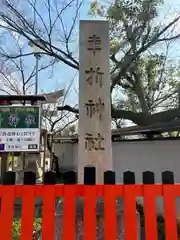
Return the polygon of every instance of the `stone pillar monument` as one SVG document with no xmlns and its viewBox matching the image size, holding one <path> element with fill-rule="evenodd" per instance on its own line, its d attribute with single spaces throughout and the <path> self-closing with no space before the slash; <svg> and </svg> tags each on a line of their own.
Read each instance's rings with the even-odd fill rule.
<svg viewBox="0 0 180 240">
<path fill-rule="evenodd" d="M 113 170 L 112 150 L 111 129 L 110 81 L 110 67 L 109 58 L 110 54 L 109 43 L 109 26 L 108 21 L 80 21 L 79 54 L 79 61 L 80 65 L 79 78 L 79 105 L 80 109 L 79 114 L 79 132 L 78 155 L 78 182 L 82 184 L 84 177 L 84 167 L 88 165 L 96 167 L 96 184 L 104 184 L 104 172 L 107 170 Z M 102 199 L 98 199 L 96 212 L 97 216 L 97 239 L 100 240 L 104 239 L 104 227 L 103 223 L 104 213 L 104 205 Z M 117 204 L 121 207 L 117 209 L 118 233 L 118 239 L 123 239 L 123 217 L 121 204 Z M 79 227 L 77 230 L 77 236 L 79 240 L 83 237 L 83 214 L 77 212 L 77 220 Z M 83 203 L 79 201 L 79 206 Z"/>
<path fill-rule="evenodd" d="M 96 184 L 103 184 L 103 174 L 105 170 L 112 170 L 113 166 L 112 159 L 111 127 L 111 116 L 110 93 L 110 86 L 109 57 L 110 53 L 109 46 L 109 26 L 108 21 L 80 21 L 79 50 L 79 64 L 80 68 L 79 73 L 79 131 L 78 158 L 78 182 L 83 184 L 84 167 L 88 165 L 96 166 Z"/>
<path fill-rule="evenodd" d="M 88 165 L 95 166 L 96 168 L 96 184 L 103 184 L 104 171 L 109 170 L 113 170 L 112 147 L 111 132 L 111 116 L 110 83 L 110 62 L 109 58 L 110 54 L 109 41 L 109 25 L 108 21 L 80 21 L 79 52 L 79 109 L 80 107 L 79 116 L 79 132 L 78 155 L 78 182 L 82 184 L 84 177 L 84 167 Z M 97 225 L 96 232 L 97 240 L 104 240 L 104 226 L 103 222 L 104 214 L 104 207 L 103 200 L 97 200 L 97 207 L 96 211 L 97 217 Z M 124 226 L 123 207 L 123 203 L 121 200 L 117 202 L 117 239 L 124 240 Z M 77 224 L 79 227 L 76 232 L 77 239 L 82 239 L 83 235 L 83 213 L 77 212 Z M 77 209 L 81 209 L 82 202 L 80 200 Z"/>
</svg>

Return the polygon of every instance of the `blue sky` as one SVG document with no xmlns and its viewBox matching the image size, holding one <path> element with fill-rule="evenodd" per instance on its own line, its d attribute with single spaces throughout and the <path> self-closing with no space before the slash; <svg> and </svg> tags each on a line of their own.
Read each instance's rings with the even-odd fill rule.
<svg viewBox="0 0 180 240">
<path fill-rule="evenodd" d="M 47 91 L 53 91 L 55 87 L 56 88 L 61 87 L 61 86 L 66 88 L 74 75 L 74 71 L 68 67 L 64 65 L 60 65 L 62 66 L 58 66 L 54 71 L 54 74 L 51 80 L 47 81 L 46 82 L 46 86 L 44 85 L 44 81 L 42 76 L 41 75 L 42 79 L 41 79 L 39 88 L 42 88 L 46 90 Z M 180 5 L 179 1 L 177 0 L 169 1 L 171 0 L 166 0 L 165 3 L 161 9 L 161 12 L 162 16 L 169 15 L 169 13 L 173 12 L 174 14 L 174 11 L 176 8 L 177 10 Z M 90 1 L 86 1 L 81 9 L 79 16 L 79 19 L 90 19 L 90 18 L 87 13 L 88 13 Z M 72 93 L 69 97 L 69 101 L 73 104 L 76 100 L 77 103 L 77 93 L 76 95 L 73 91 Z M 78 87 L 78 78 L 73 86 L 77 89 Z M 76 43 L 76 49 L 78 46 L 78 38 Z M 172 51 L 176 54 L 177 54 L 177 51 Z M 179 56 L 179 52 L 178 50 L 178 54 Z M 68 17 L 67 20 L 68 22 Z"/>
<path fill-rule="evenodd" d="M 71 81 L 74 76 L 76 72 L 72 69 L 64 64 L 61 66 L 57 66 L 55 72 L 54 70 L 53 80 L 54 84 L 52 86 L 52 81 L 47 83 L 46 87 L 49 92 L 49 90 L 54 90 L 54 88 L 59 87 L 59 84 L 63 86 L 67 85 L 67 87 L 70 81 L 71 83 Z M 88 17 L 88 13 L 90 2 L 91 1 L 85 1 L 82 6 L 80 10 L 79 17 L 78 15 L 79 20 L 89 19 L 93 19 L 89 16 Z M 77 50 L 77 55 L 78 53 L 78 32 L 77 34 L 77 38 L 75 42 L 73 43 L 72 48 L 73 49 Z M 71 25 L 71 21 L 70 19 L 71 17 L 68 11 L 68 15 L 64 17 L 68 18 L 67 19 L 67 24 Z M 43 84 L 42 87 L 44 87 Z M 78 30 L 78 25 L 77 28 Z"/>
<path fill-rule="evenodd" d="M 78 90 L 78 75 L 77 71 L 74 70 L 64 64 L 59 64 L 57 65 L 56 65 L 50 79 L 47 79 L 47 72 L 39 74 L 39 91 L 42 89 L 47 92 L 53 91 L 57 88 L 62 88 L 60 87 L 67 89 L 69 85 L 73 80 L 74 78 L 74 83 L 71 92 L 68 97 L 68 101 L 71 105 L 78 102 L 78 96 L 76 90 Z M 80 19 L 78 20 L 85 19 L 92 19 L 88 16 L 89 4 L 90 6 L 90 1 L 85 1 L 82 6 L 78 17 Z M 77 53 L 78 54 L 78 34 L 77 32 L 77 37 L 75 42 L 73 42 L 72 47 Z M 67 15 L 65 15 L 67 25 L 71 25 L 71 15 L 69 11 Z M 78 32 L 78 25 L 76 28 Z M 46 84 L 44 84 L 45 80 L 46 78 Z"/>
<path fill-rule="evenodd" d="M 50 71 L 48 72 L 40 73 L 39 76 L 39 91 L 44 90 L 42 91 L 48 92 L 53 91 L 58 88 L 67 88 L 75 76 L 75 71 L 69 67 L 64 64 L 57 64 L 54 69 L 54 70 L 52 75 Z M 172 12 L 179 7 L 179 0 L 166 0 L 165 3 L 161 9 L 161 16 L 168 15 L 169 15 L 169 12 Z M 72 91 L 69 97 L 69 103 L 72 104 L 77 103 L 78 97 L 76 90 L 78 89 L 78 74 L 76 74 L 76 77 L 74 82 Z M 79 19 L 91 19 L 88 15 L 89 6 L 91 1 L 89 1 L 85 0 L 83 5 L 81 8 L 79 15 Z M 71 20 L 72 18 L 71 14 L 71 10 L 69 10 L 64 17 L 65 17 L 66 22 L 67 26 L 71 24 Z M 74 41 L 72 45 L 72 49 L 75 49 L 78 54 L 78 25 L 76 28 L 77 32 L 77 36 L 75 41 Z M 31 67 L 32 64 L 34 67 L 35 61 L 33 57 L 29 61 L 27 65 Z M 47 12 L 42 11 L 42 15 L 45 19 L 46 18 Z M 175 54 L 179 55 L 179 51 L 173 51 L 173 54 Z M 39 8 L 41 8 L 41 1 L 38 1 L 39 5 Z M 40 60 L 40 64 L 44 61 L 43 58 Z M 30 47 L 27 51 L 31 51 Z"/>
</svg>

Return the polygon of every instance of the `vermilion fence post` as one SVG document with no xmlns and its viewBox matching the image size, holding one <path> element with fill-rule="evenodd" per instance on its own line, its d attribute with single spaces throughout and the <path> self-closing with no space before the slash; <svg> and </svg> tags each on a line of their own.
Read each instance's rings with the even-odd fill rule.
<svg viewBox="0 0 180 240">
<path fill-rule="evenodd" d="M 96 238 L 96 186 L 84 186 L 84 240 L 95 240 Z"/>
<path fill-rule="evenodd" d="M 145 231 L 145 239 L 148 240 L 158 240 L 157 222 L 156 207 L 156 197 L 159 196 L 157 195 L 162 196 L 162 185 L 158 186 L 159 185 L 154 185 L 155 181 L 154 173 L 149 171 L 145 171 L 147 172 L 143 172 L 143 184 L 144 206 L 144 211 Z"/>
<path fill-rule="evenodd" d="M 54 240 L 55 226 L 55 189 L 55 185 L 48 185 L 50 186 L 45 185 L 43 191 L 43 203 L 42 220 L 42 239 L 45 240 Z"/>
<path fill-rule="evenodd" d="M 142 194 L 141 189 L 142 191 L 142 186 L 138 185 L 125 185 L 123 186 L 124 190 L 124 210 L 125 228 L 125 240 L 138 240 L 138 233 L 137 222 L 136 203 L 136 196 L 141 196 Z"/>
<path fill-rule="evenodd" d="M 14 187 L 12 186 L 2 186 L 1 189 L 2 198 L 1 203 L 1 207 L 0 224 L 0 239 L 11 240 L 12 240 L 12 223 L 14 211 Z"/>
<path fill-rule="evenodd" d="M 55 188 L 56 180 L 56 176 L 55 172 L 51 171 L 47 172 L 45 172 L 43 180 L 44 181 L 43 192 L 43 196 L 42 194 L 43 199 L 42 216 L 42 239 L 45 240 L 54 240 L 55 230 L 55 206 L 55 199 L 56 193 Z"/>
<path fill-rule="evenodd" d="M 32 240 L 33 238 L 33 234 L 34 212 L 35 194 L 36 175 L 35 173 L 31 172 L 25 172 L 24 175 L 24 182 L 23 180 L 24 186 L 22 186 L 22 211 L 21 228 L 20 239 L 23 240 Z M 25 186 L 28 185 L 30 186 Z"/>
<path fill-rule="evenodd" d="M 35 193 L 35 186 L 23 186 L 22 189 L 22 213 L 21 226 L 21 230 L 20 239 L 23 240 L 32 240 L 33 238 L 33 233 L 34 227 L 33 229 L 34 217 L 34 211 Z"/>
<path fill-rule="evenodd" d="M 0 225 L 0 239 L 12 240 L 12 223 L 14 212 L 14 202 L 15 190 L 13 185 L 15 184 L 15 173 L 13 172 L 5 172 L 3 178 L 3 185 L 5 185 L 1 187 L 1 191 L 2 197 L 1 202 L 1 206 Z"/>
<path fill-rule="evenodd" d="M 104 188 L 104 239 L 107 240 L 111 239 L 112 240 L 116 240 L 117 238 L 117 226 L 116 207 L 116 196 L 117 190 L 116 192 L 117 187 L 115 184 L 115 172 L 111 171 L 106 171 L 104 174 L 104 184 L 105 184 L 103 188 Z M 121 193 L 118 194 L 122 194 L 122 190 Z"/>
<path fill-rule="evenodd" d="M 156 197 L 158 196 L 158 192 L 160 197 L 162 194 L 162 188 L 161 186 L 153 185 L 145 185 L 143 186 L 144 204 L 144 209 L 145 227 L 145 239 L 148 240 L 158 240 L 157 222 L 156 205 Z"/>
<path fill-rule="evenodd" d="M 169 171 L 166 171 L 162 173 L 163 192 L 164 206 L 164 210 L 165 228 L 165 234 L 166 240 L 178 239 L 177 230 L 176 210 L 176 189 L 174 185 L 174 176 L 173 172 Z"/>
<path fill-rule="evenodd" d="M 75 235 L 76 231 L 75 231 L 76 213 L 76 185 L 65 185 L 64 188 L 64 201 L 63 220 L 63 225 L 62 240 L 65 240 L 76 239 Z"/>
<path fill-rule="evenodd" d="M 166 240 L 173 240 L 178 239 L 177 230 L 176 210 L 176 197 L 173 190 L 174 190 L 174 185 L 163 185 L 164 206 L 164 210 L 165 226 L 165 232 Z"/>
<path fill-rule="evenodd" d="M 107 186 L 105 184 L 104 189 L 104 239 L 107 240 L 111 239 L 112 240 L 116 240 L 117 238 L 117 225 L 116 208 L 116 185 L 113 185 Z"/>
</svg>

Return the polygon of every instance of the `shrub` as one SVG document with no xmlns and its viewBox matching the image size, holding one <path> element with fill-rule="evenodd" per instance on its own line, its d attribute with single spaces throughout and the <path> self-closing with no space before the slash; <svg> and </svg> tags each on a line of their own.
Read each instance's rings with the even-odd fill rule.
<svg viewBox="0 0 180 240">
<path fill-rule="evenodd" d="M 12 235 L 12 240 L 19 240 L 20 238 L 21 221 L 21 219 L 17 218 L 16 218 L 13 219 Z M 34 235 L 33 240 L 37 240 L 36 233 L 37 231 L 41 229 L 41 227 L 42 219 L 40 218 L 35 218 L 34 221 Z"/>
</svg>

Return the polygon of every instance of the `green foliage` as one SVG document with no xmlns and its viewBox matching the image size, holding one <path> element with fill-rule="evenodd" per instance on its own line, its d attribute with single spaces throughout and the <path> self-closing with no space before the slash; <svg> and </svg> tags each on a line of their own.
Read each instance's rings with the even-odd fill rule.
<svg viewBox="0 0 180 240">
<path fill-rule="evenodd" d="M 13 240 L 19 240 L 20 238 L 20 233 L 21 221 L 18 219 L 14 219 L 13 221 L 12 236 Z"/>
<path fill-rule="evenodd" d="M 161 0 L 139 0 L 135 1 L 131 0 L 115 0 L 108 3 L 108 4 L 101 0 L 92 2 L 90 6 L 90 16 L 103 16 L 109 20 L 110 28 L 110 55 L 112 71 L 112 79 L 119 72 L 120 72 L 124 62 L 128 61 L 130 56 L 135 55 L 136 59 L 128 65 L 125 71 L 120 75 L 118 80 L 116 80 L 116 88 L 113 89 L 118 93 L 113 95 L 113 103 L 116 105 L 117 109 L 123 109 L 130 110 L 134 112 L 144 112 L 153 113 L 161 109 L 174 107 L 177 100 L 177 90 L 180 86 L 179 81 L 179 64 L 175 61 L 169 60 L 168 56 L 169 42 L 161 52 L 160 50 L 160 45 L 157 46 L 158 51 L 154 48 L 152 49 L 153 45 L 158 44 L 158 39 L 164 37 L 164 35 L 160 36 L 159 34 L 163 28 L 163 24 L 158 20 L 160 9 L 164 2 Z M 122 107 L 122 94 L 124 103 Z M 149 48 L 145 48 L 148 44 Z"/>
<path fill-rule="evenodd" d="M 93 1 L 90 5 L 90 8 L 88 14 L 93 17 L 99 15 L 97 16 L 102 16 L 100 17 L 104 16 L 104 12 L 105 14 L 104 10 L 104 6 L 103 5 L 99 5 L 97 1 Z"/>
<path fill-rule="evenodd" d="M 95 0 L 90 4 L 89 15 L 94 16 L 103 16 L 108 18 L 110 22 L 114 24 L 114 25 L 119 24 L 122 22 L 127 21 L 128 25 L 133 24 L 133 25 L 138 24 L 138 25 L 143 24 L 146 22 L 151 22 L 154 18 L 158 16 L 159 12 L 159 7 L 163 4 L 163 0 L 140 0 L 133 2 L 135 1 L 127 0 L 118 0 L 112 1 L 108 4 L 106 4 L 102 1 L 97 1 Z"/>
<path fill-rule="evenodd" d="M 136 112 L 141 111 L 140 100 L 136 84 L 132 84 L 139 80 L 147 106 L 150 112 L 156 111 L 158 107 L 164 108 L 172 106 L 176 106 L 178 93 L 180 85 L 179 82 L 180 73 L 179 68 L 179 63 L 175 63 L 171 61 L 167 61 L 166 56 L 162 55 L 154 54 L 147 54 L 138 59 L 134 64 L 130 69 L 129 67 L 129 72 L 127 73 L 128 77 L 122 77 L 118 83 L 119 87 L 123 90 L 124 95 L 127 96 L 127 100 L 124 103 L 124 108 Z M 122 108 L 122 101 L 118 101 L 120 96 L 116 94 L 114 98 L 118 108 Z"/>
<path fill-rule="evenodd" d="M 13 221 L 12 236 L 12 240 L 20 240 L 20 235 L 21 223 L 21 219 L 17 218 L 14 218 Z M 36 231 L 40 230 L 41 228 L 42 219 L 40 218 L 35 218 L 34 221 L 34 235 L 33 240 L 37 240 Z"/>
</svg>

